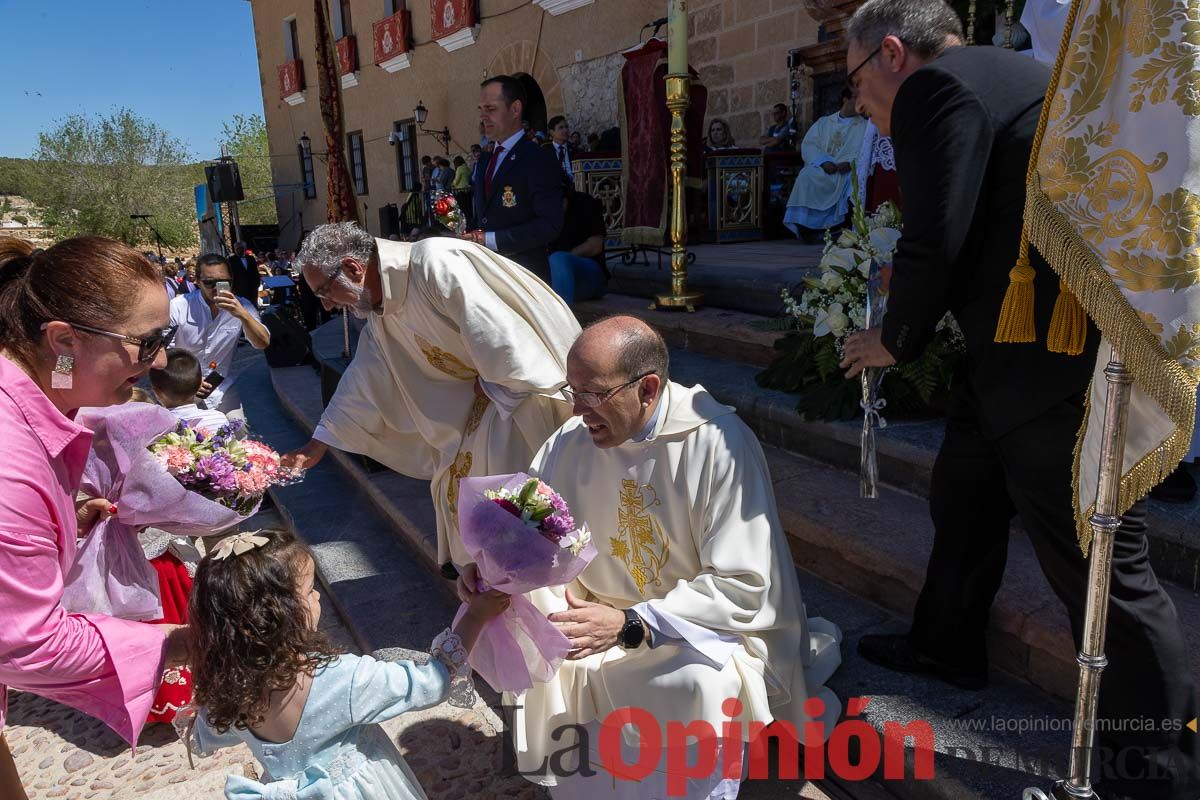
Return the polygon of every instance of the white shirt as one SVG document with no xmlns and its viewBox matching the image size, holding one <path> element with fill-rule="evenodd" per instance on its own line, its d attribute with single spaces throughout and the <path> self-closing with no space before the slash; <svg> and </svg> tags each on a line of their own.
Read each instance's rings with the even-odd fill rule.
<svg viewBox="0 0 1200 800">
<path fill-rule="evenodd" d="M 214 432 L 218 429 L 228 424 L 229 420 L 225 414 L 214 409 L 201 409 L 194 403 L 187 404 L 168 409 L 176 418 L 185 423 L 198 427 L 207 429 Z"/>
<path fill-rule="evenodd" d="M 202 375 L 206 376 L 214 369 L 224 377 L 224 381 L 206 398 L 206 405 L 214 409 L 219 404 L 222 396 L 234 382 L 233 367 L 233 357 L 243 329 L 241 321 L 224 310 L 220 310 L 214 318 L 200 290 L 196 289 L 188 294 L 176 297 L 170 303 L 170 323 L 178 326 L 172 349 L 182 349 L 192 353 L 200 363 Z M 244 298 L 238 297 L 239 301 L 255 321 L 262 321 L 255 306 Z M 216 367 L 209 367 L 215 361 Z"/>
<path fill-rule="evenodd" d="M 498 147 L 504 147 L 498 155 L 494 152 L 486 168 L 485 179 L 488 172 L 495 174 L 515 146 L 525 134 L 523 129 L 520 129 L 502 142 L 497 143 Z M 497 250 L 495 231 L 484 231 L 484 245 L 493 251 Z"/>
</svg>

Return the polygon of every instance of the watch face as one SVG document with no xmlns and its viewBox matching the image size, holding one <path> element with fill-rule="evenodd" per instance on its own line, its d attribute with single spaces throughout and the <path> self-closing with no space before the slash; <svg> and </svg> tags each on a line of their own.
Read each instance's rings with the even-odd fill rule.
<svg viewBox="0 0 1200 800">
<path fill-rule="evenodd" d="M 639 618 L 635 617 L 631 618 L 627 617 L 626 622 L 622 630 L 621 635 L 622 644 L 625 648 L 632 649 L 640 646 L 645 638 L 645 629 L 643 624 Z"/>
</svg>

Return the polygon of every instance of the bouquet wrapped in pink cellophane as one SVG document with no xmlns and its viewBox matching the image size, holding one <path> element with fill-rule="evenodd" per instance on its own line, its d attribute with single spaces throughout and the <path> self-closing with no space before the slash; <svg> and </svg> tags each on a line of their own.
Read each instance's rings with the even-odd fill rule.
<svg viewBox="0 0 1200 800">
<path fill-rule="evenodd" d="M 510 607 L 484 627 L 468 658 L 473 669 L 497 691 L 520 692 L 551 679 L 569 651 L 569 640 L 522 594 L 540 588 L 567 584 L 578 576 L 597 553 L 585 525 L 576 525 L 564 500 L 547 485 L 523 473 L 465 479 L 460 482 L 458 506 L 459 528 L 465 549 L 475 560 L 480 579 L 479 590 L 497 589 L 513 596 Z M 465 604 L 459 611 L 455 623 L 466 613 Z"/>
<path fill-rule="evenodd" d="M 138 530 L 149 525 L 178 535 L 199 536 L 217 534 L 239 524 L 255 513 L 268 486 L 280 482 L 278 455 L 261 443 L 236 438 L 245 424 L 239 421 L 215 431 L 184 426 L 167 409 L 151 404 L 134 402 L 105 408 L 82 408 L 75 421 L 94 432 L 93 446 L 83 473 L 80 491 L 87 496 L 105 498 L 118 506 L 117 516 L 99 521 L 78 546 L 76 558 L 66 577 L 62 603 L 70 613 L 99 613 L 134 620 L 151 620 L 163 617 L 157 575 L 143 553 L 137 537 Z"/>
</svg>

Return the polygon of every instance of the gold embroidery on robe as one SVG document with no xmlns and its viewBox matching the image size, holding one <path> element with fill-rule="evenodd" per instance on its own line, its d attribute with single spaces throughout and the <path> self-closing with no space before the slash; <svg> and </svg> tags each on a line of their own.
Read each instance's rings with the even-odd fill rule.
<svg viewBox="0 0 1200 800">
<path fill-rule="evenodd" d="M 476 378 L 478 373 L 469 367 L 455 356 L 434 345 L 419 335 L 414 335 L 415 340 L 430 365 L 439 371 L 451 377 L 462 380 L 470 380 Z"/>
<path fill-rule="evenodd" d="M 660 585 L 660 573 L 669 560 L 669 543 L 658 522 L 646 510 L 660 504 L 655 490 L 650 484 L 638 485 L 636 481 L 627 479 L 622 481 L 617 535 L 610 540 L 611 555 L 623 561 L 637 585 L 639 593 L 644 596 L 646 585 Z"/>
<path fill-rule="evenodd" d="M 462 452 L 457 455 L 449 470 L 449 480 L 447 490 L 447 500 L 449 508 L 452 514 L 457 514 L 457 502 L 459 494 L 459 485 L 462 478 L 469 476 L 474 456 L 469 452 Z"/>
<path fill-rule="evenodd" d="M 476 394 L 464 430 L 463 439 L 467 438 L 477 430 L 481 422 L 482 417 L 488 406 L 490 401 L 489 396 L 482 394 Z"/>
</svg>

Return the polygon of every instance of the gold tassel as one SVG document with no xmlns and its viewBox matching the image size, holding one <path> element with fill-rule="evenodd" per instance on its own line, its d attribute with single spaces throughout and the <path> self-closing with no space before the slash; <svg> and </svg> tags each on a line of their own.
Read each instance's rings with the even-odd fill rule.
<svg viewBox="0 0 1200 800">
<path fill-rule="evenodd" d="M 1027 252 L 1028 242 L 1022 234 L 1021 249 L 1017 264 L 1009 273 L 1010 280 L 1001 309 L 994 338 L 996 343 L 1024 343 L 1037 341 L 1034 320 L 1034 278 L 1036 273 L 1029 261 Z"/>
<path fill-rule="evenodd" d="M 1083 352 L 1087 334 L 1086 314 L 1078 299 L 1070 291 L 1065 283 L 1060 280 L 1060 290 L 1052 315 L 1048 336 L 1047 347 L 1050 352 L 1063 353 L 1074 356 L 1079 355 Z"/>
</svg>

